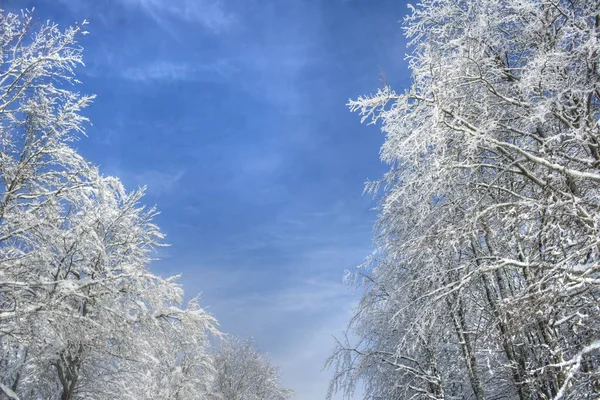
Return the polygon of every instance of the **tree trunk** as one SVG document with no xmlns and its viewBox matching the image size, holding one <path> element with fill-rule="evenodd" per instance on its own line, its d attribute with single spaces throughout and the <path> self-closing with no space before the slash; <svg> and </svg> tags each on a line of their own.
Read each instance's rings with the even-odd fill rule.
<svg viewBox="0 0 600 400">
<path fill-rule="evenodd" d="M 470 338 L 469 338 L 463 303 L 459 296 L 453 296 L 456 303 L 456 305 L 449 304 L 451 310 L 454 327 L 460 343 L 472 390 L 477 400 L 485 400 L 484 392 L 478 369 L 477 370 L 476 360 Z"/>
</svg>

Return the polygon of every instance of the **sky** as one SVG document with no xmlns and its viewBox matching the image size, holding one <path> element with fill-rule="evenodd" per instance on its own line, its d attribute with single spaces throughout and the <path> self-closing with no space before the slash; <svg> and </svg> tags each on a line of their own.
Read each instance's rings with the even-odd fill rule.
<svg viewBox="0 0 600 400">
<path fill-rule="evenodd" d="M 377 156 L 384 139 L 377 127 L 361 125 L 359 116 L 348 111 L 347 100 L 376 91 L 384 80 L 399 92 L 407 88 L 411 79 L 405 58 L 406 46 L 400 22 L 409 9 L 402 0 L 0 0 L 0 7 L 10 10 L 35 7 L 40 22 L 49 19 L 64 27 L 87 20 L 89 34 L 82 38 L 85 67 L 78 69 L 79 91 L 98 96 L 86 113 L 91 120 L 86 137 L 76 144 L 82 154 L 99 167 L 104 174 L 118 176 L 130 190 L 147 185 L 145 203 L 157 205 L 161 213 L 156 220 L 171 246 L 160 249 L 150 269 L 162 275 L 181 274 L 180 281 L 189 297 L 201 293 L 201 304 L 219 320 L 221 331 L 243 338 L 250 337 L 281 369 L 283 383 L 295 391 L 295 400 L 324 399 L 331 372 L 321 370 L 334 342 L 343 332 L 361 292 L 343 284 L 343 274 L 361 264 L 372 249 L 372 227 L 376 219 L 375 200 L 362 194 L 365 181 L 379 179 L 386 169 Z"/>
</svg>

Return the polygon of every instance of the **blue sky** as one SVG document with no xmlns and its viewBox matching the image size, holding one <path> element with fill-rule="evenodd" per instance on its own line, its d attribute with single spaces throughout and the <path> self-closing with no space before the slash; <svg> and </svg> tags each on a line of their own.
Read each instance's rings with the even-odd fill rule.
<svg viewBox="0 0 600 400">
<path fill-rule="evenodd" d="M 87 113 L 94 124 L 87 129 L 89 137 L 77 143 L 80 151 L 106 174 L 119 176 L 129 188 L 148 185 L 147 203 L 157 204 L 162 213 L 157 219 L 172 247 L 162 249 L 153 269 L 163 275 L 179 273 L 188 296 L 202 292 L 202 303 L 220 320 L 222 331 L 242 337 L 253 336 L 259 348 L 281 366 L 284 383 L 296 391 L 296 400 L 324 399 L 329 374 L 320 370 L 333 344 L 332 337 L 343 332 L 357 296 L 342 284 L 343 272 L 361 263 L 370 252 L 372 227 L 376 216 L 372 197 L 361 195 L 365 180 L 379 178 L 386 169 L 377 158 L 383 138 L 377 128 L 361 126 L 357 115 L 350 114 L 345 105 L 349 98 L 375 91 L 380 84 L 380 68 L 391 85 L 400 90 L 408 86 L 409 76 L 404 56 L 407 51 L 399 22 L 408 10 L 403 1 L 370 0 L 5 0 L 2 5 L 9 10 L 35 7 L 40 20 L 50 19 L 64 26 L 87 19 L 90 33 L 83 38 L 86 67 L 80 70 L 81 91 L 99 96 Z"/>
</svg>

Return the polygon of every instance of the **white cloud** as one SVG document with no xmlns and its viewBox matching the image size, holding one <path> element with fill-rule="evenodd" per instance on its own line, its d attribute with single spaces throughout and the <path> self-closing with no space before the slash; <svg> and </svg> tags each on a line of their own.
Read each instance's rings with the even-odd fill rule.
<svg viewBox="0 0 600 400">
<path fill-rule="evenodd" d="M 266 296 L 256 307 L 261 313 L 269 316 L 259 321 L 267 325 L 272 325 L 273 330 L 285 336 L 285 344 L 270 354 L 275 364 L 281 367 L 283 383 L 296 391 L 295 400 L 321 399 L 325 397 L 332 371 L 322 369 L 326 359 L 332 351 L 334 342 L 333 336 L 339 336 L 344 331 L 357 303 L 357 299 L 350 289 L 338 282 L 330 281 L 308 280 L 274 294 Z M 277 327 L 283 324 L 290 324 L 287 331 Z M 300 332 L 293 333 L 294 329 Z M 257 314 L 254 318 L 260 318 Z"/>
<path fill-rule="evenodd" d="M 141 173 L 134 174 L 133 179 L 139 186 L 147 186 L 147 192 L 156 196 L 171 193 L 184 175 L 185 170 L 169 171 L 148 170 Z"/>
<path fill-rule="evenodd" d="M 231 72 L 230 66 L 224 61 L 211 64 L 192 65 L 187 63 L 181 63 L 169 61 L 158 61 L 123 69 L 120 72 L 121 78 L 132 81 L 139 82 L 166 81 L 211 81 L 225 77 Z"/>
<path fill-rule="evenodd" d="M 317 324 L 313 325 L 303 338 L 292 343 L 284 351 L 272 355 L 275 363 L 281 367 L 283 384 L 295 390 L 295 400 L 301 400 L 324 399 L 328 389 L 329 383 L 334 371 L 323 368 L 326 358 L 330 356 L 334 345 L 333 336 L 340 337 L 352 315 L 352 310 L 357 301 L 352 299 L 345 302 L 337 302 L 338 309 L 331 312 Z M 341 400 L 342 396 L 338 394 L 333 398 Z"/>
<path fill-rule="evenodd" d="M 142 81 L 170 80 L 189 80 L 193 75 L 193 69 L 189 66 L 185 64 L 179 64 L 168 62 L 158 62 L 142 66 L 127 68 L 122 71 L 122 77 L 128 80 L 144 82 Z"/>
<path fill-rule="evenodd" d="M 167 30 L 172 31 L 172 25 L 168 19 L 172 19 L 200 24 L 206 29 L 214 33 L 220 33 L 229 30 L 237 21 L 237 17 L 233 14 L 225 10 L 221 2 L 217 0 L 120 0 L 126 5 L 132 7 L 138 7 L 141 9 L 158 24 Z"/>
</svg>

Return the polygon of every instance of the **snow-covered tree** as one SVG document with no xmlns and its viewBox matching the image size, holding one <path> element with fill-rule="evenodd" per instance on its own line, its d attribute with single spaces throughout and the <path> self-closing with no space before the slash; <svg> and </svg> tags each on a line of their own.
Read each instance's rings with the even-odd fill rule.
<svg viewBox="0 0 600 400">
<path fill-rule="evenodd" d="M 182 306 L 183 291 L 173 278 L 164 279 L 147 269 L 155 247 L 161 245 L 162 234 L 152 220 L 157 212 L 140 204 L 144 191 L 127 192 L 117 178 L 103 176 L 76 152 L 71 143 L 84 133 L 85 118 L 81 113 L 94 97 L 73 92 L 75 66 L 83 64 L 81 50 L 76 41 L 86 23 L 62 30 L 50 21 L 39 26 L 28 11 L 19 15 L 0 13 L 0 221 L 0 394 L 11 398 L 78 399 L 198 399 L 205 395 L 212 380 L 211 360 L 207 352 L 207 333 L 214 330 L 215 321 L 193 300 L 186 308 Z"/>
<path fill-rule="evenodd" d="M 250 340 L 241 341 L 233 338 L 225 338 L 221 342 L 214 355 L 214 367 L 216 372 L 211 399 L 220 400 L 286 400 L 291 398 L 292 391 L 281 386 L 279 379 L 277 368 L 273 366 L 266 356 L 258 351 Z"/>
<path fill-rule="evenodd" d="M 364 298 L 350 327 L 360 344 L 340 343 L 331 362 L 338 366 L 332 389 L 345 388 L 348 394 L 358 378 L 367 381 L 366 398 L 414 398 L 496 398 L 506 396 L 524 399 L 585 398 L 600 391 L 600 312 L 597 299 L 600 294 L 600 190 L 600 44 L 600 2 L 593 0 L 422 0 L 404 21 L 412 52 L 409 59 L 414 84 L 402 95 L 388 87 L 350 102 L 351 109 L 362 113 L 363 121 L 380 122 L 387 136 L 380 155 L 392 167 L 383 180 L 370 186 L 374 190 L 384 187 L 376 236 L 377 249 L 370 264 L 356 273 L 365 286 Z M 386 379 L 387 390 L 376 381 Z"/>
</svg>

